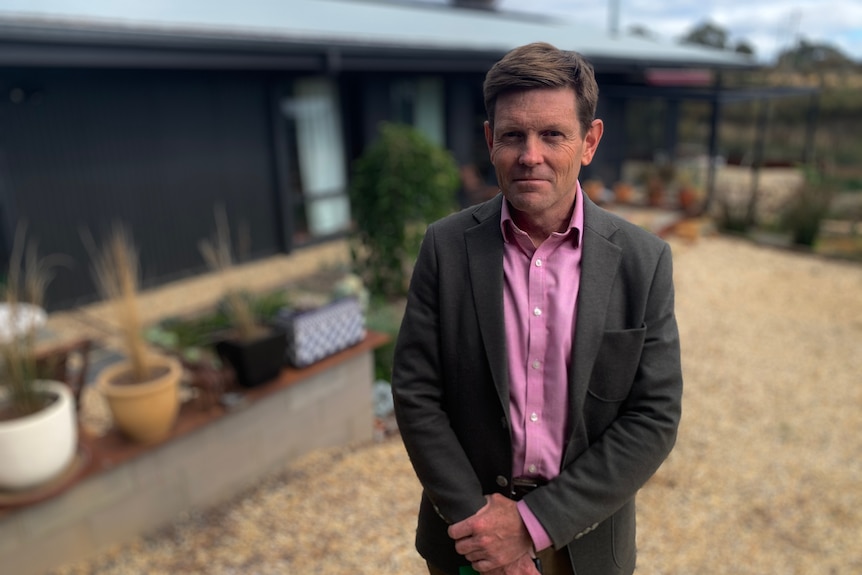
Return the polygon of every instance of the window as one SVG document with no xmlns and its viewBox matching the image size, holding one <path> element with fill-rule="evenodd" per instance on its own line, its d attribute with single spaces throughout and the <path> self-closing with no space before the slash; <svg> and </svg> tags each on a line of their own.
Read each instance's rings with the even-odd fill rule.
<svg viewBox="0 0 862 575">
<path fill-rule="evenodd" d="M 392 116 L 395 121 L 411 125 L 417 128 L 431 141 L 440 146 L 445 146 L 445 125 L 443 84 L 442 79 L 434 77 L 420 77 L 392 82 L 391 89 Z"/>
<path fill-rule="evenodd" d="M 282 112 L 288 120 L 288 148 L 291 156 L 290 185 L 294 210 L 294 236 L 300 243 L 345 231 L 350 223 L 350 207 L 347 192 L 347 179 L 343 135 L 337 87 L 332 80 L 325 78 L 302 78 L 293 82 L 293 95 L 281 101 Z"/>
</svg>

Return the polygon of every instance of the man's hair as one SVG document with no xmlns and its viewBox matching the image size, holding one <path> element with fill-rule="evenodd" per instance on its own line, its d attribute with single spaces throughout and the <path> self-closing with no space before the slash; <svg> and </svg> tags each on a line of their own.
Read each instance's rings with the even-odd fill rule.
<svg viewBox="0 0 862 575">
<path fill-rule="evenodd" d="M 592 65 L 578 52 L 560 50 L 550 44 L 541 42 L 521 46 L 510 51 L 490 69 L 486 75 L 483 88 L 485 105 L 489 123 L 493 127 L 496 102 L 500 95 L 515 91 L 540 88 L 572 88 L 576 95 L 576 107 L 582 135 L 586 135 L 594 118 L 598 100 L 598 89 Z"/>
</svg>

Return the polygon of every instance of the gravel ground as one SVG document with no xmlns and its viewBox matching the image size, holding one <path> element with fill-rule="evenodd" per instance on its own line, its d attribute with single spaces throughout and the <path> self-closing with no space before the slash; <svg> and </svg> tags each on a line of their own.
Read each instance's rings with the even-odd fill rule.
<svg viewBox="0 0 862 575">
<path fill-rule="evenodd" d="M 639 574 L 862 574 L 862 352 L 862 266 L 803 254 L 755 246 L 747 241 L 715 236 L 690 243 L 674 240 L 678 313 L 681 329 L 686 385 L 683 420 L 677 449 L 639 496 Z M 419 488 L 397 435 L 377 443 L 312 453 L 216 510 L 183 515 L 168 528 L 112 550 L 92 560 L 56 570 L 56 575 L 196 573 L 217 574 L 418 574 L 426 572 L 412 545 Z"/>
</svg>

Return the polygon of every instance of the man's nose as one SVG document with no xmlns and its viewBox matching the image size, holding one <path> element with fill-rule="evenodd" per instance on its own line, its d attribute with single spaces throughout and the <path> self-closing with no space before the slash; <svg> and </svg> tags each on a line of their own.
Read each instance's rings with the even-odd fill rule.
<svg viewBox="0 0 862 575">
<path fill-rule="evenodd" d="M 533 166 L 543 162 L 543 157 L 540 138 L 530 135 L 524 139 L 519 160 L 522 165 Z"/>
</svg>

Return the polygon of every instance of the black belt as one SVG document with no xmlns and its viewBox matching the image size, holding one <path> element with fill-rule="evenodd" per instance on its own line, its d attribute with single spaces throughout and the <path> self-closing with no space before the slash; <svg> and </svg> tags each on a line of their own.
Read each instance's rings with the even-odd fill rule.
<svg viewBox="0 0 862 575">
<path fill-rule="evenodd" d="M 547 484 L 546 480 L 539 478 L 513 478 L 511 485 L 511 493 L 510 498 L 516 501 L 520 501 L 525 496 L 537 488 Z"/>
</svg>

